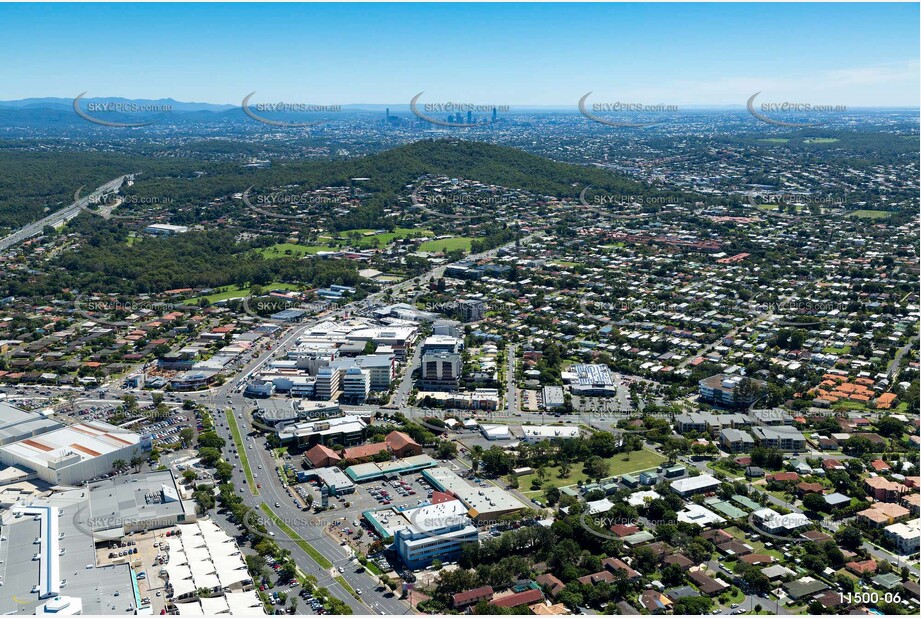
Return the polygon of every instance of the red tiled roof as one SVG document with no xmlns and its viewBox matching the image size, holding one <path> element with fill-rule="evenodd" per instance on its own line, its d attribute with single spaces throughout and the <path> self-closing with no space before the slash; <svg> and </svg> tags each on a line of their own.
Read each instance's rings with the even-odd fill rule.
<svg viewBox="0 0 921 618">
<path fill-rule="evenodd" d="M 389 445 L 385 442 L 378 443 L 374 443 L 356 446 L 344 449 L 342 453 L 342 457 L 347 460 L 352 459 L 360 459 L 373 456 L 381 452 L 389 449 Z"/>
<path fill-rule="evenodd" d="M 468 604 L 478 599 L 491 597 L 494 592 L 492 587 L 487 585 L 482 587 L 477 588 L 457 593 L 452 596 L 452 600 L 455 607 Z"/>
<path fill-rule="evenodd" d="M 413 439 L 406 434 L 398 431 L 394 431 L 386 436 L 385 441 L 392 449 L 396 451 L 408 446 L 420 446 Z"/>
<path fill-rule="evenodd" d="M 543 600 L 544 596 L 541 590 L 537 589 L 528 589 L 528 590 L 497 599 L 493 599 L 489 604 L 498 607 L 515 607 L 524 604 L 531 604 Z"/>
</svg>

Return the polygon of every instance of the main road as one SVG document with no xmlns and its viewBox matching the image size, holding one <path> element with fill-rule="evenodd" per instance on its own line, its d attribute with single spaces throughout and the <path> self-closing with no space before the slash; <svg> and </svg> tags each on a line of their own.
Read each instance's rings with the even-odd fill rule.
<svg viewBox="0 0 921 618">
<path fill-rule="evenodd" d="M 105 193 L 117 190 L 128 176 L 124 175 L 114 179 L 96 188 L 92 193 L 80 198 L 65 208 L 59 210 L 39 220 L 25 226 L 0 240 L 0 252 L 4 251 L 15 245 L 40 234 L 46 226 L 56 227 L 71 220 L 77 216 L 81 209 L 85 208 L 94 200 Z"/>
</svg>

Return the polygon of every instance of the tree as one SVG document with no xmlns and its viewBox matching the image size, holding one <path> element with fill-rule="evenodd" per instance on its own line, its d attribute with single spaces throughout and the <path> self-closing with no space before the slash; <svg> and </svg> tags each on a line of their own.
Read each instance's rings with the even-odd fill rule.
<svg viewBox="0 0 921 618">
<path fill-rule="evenodd" d="M 179 440 L 183 448 L 189 448 L 192 444 L 196 434 L 194 429 L 190 427 L 186 427 L 179 431 Z"/>
<path fill-rule="evenodd" d="M 600 480 L 608 475 L 609 467 L 609 462 L 597 456 L 594 456 L 585 461 L 584 467 L 584 471 L 587 476 L 592 479 Z"/>
<path fill-rule="evenodd" d="M 223 483 L 229 483 L 233 477 L 233 465 L 225 461 L 218 461 L 215 465 L 215 477 Z"/>
<path fill-rule="evenodd" d="M 208 431 L 199 435 L 198 442 L 199 447 L 209 447 L 219 449 L 223 449 L 225 445 L 225 440 L 219 436 L 215 431 Z"/>
<path fill-rule="evenodd" d="M 548 505 L 555 505 L 559 500 L 561 496 L 561 492 L 560 489 L 554 486 L 552 486 L 545 491 L 545 495 Z"/>
<path fill-rule="evenodd" d="M 872 442 L 867 438 L 863 436 L 852 436 L 844 442 L 842 449 L 845 453 L 852 456 L 859 457 L 865 454 L 873 452 L 874 446 Z"/>
<path fill-rule="evenodd" d="M 619 445 L 619 441 L 611 432 L 603 431 L 598 431 L 591 435 L 588 441 L 588 447 L 592 454 L 600 457 L 607 458 L 611 457 L 618 452 Z"/>
<path fill-rule="evenodd" d="M 669 586 L 678 586 L 683 585 L 685 578 L 685 570 L 680 565 L 674 564 L 666 564 L 661 570 L 661 578 L 664 583 Z"/>
<path fill-rule="evenodd" d="M 474 474 L 477 473 L 484 449 L 479 445 L 475 445 L 470 448 L 469 455 L 471 463 L 471 469 Z"/>
<path fill-rule="evenodd" d="M 205 513 L 209 510 L 215 508 L 216 502 L 213 492 L 209 486 L 199 485 L 193 493 L 193 498 L 197 504 L 202 513 Z"/>
<path fill-rule="evenodd" d="M 571 472 L 572 468 L 572 464 L 567 460 L 565 460 L 560 463 L 559 468 L 559 478 L 564 479 L 568 477 Z"/>
<path fill-rule="evenodd" d="M 876 423 L 876 427 L 879 434 L 886 437 L 897 438 L 901 437 L 905 429 L 905 425 L 901 422 L 891 416 L 887 415 Z"/>
<path fill-rule="evenodd" d="M 130 463 L 131 467 L 133 467 L 136 473 L 140 472 L 142 466 L 144 462 L 144 459 L 138 455 L 135 455 L 131 458 Z"/>
<path fill-rule="evenodd" d="M 439 459 L 450 459 L 456 456 L 457 452 L 457 446 L 455 442 L 448 440 L 441 440 L 436 450 L 436 457 Z"/>
<path fill-rule="evenodd" d="M 123 406 L 126 410 L 132 416 L 137 413 L 138 409 L 138 404 L 137 397 L 131 394 L 127 394 L 122 397 Z"/>
<path fill-rule="evenodd" d="M 119 473 L 127 469 L 129 464 L 125 460 L 121 459 L 117 459 L 112 463 L 113 470 Z"/>
<path fill-rule="evenodd" d="M 811 511 L 822 512 L 827 505 L 823 494 L 815 493 L 808 493 L 803 499 L 803 504 L 805 508 Z"/>
<path fill-rule="evenodd" d="M 210 447 L 199 448 L 199 455 L 202 463 L 209 467 L 215 465 L 221 458 L 221 452 L 219 449 Z"/>
</svg>

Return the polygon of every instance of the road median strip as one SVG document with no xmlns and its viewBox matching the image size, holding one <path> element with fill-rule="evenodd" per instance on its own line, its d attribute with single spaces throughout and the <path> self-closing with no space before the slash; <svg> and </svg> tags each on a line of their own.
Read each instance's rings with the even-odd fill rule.
<svg viewBox="0 0 921 618">
<path fill-rule="evenodd" d="M 259 507 L 290 539 L 294 541 L 296 545 L 302 549 L 323 569 L 332 569 L 332 563 L 298 534 L 298 533 L 279 518 L 266 503 L 260 503 Z"/>
<path fill-rule="evenodd" d="M 257 497 L 259 493 L 245 451 L 245 445 L 233 414 L 232 410 L 225 410 L 225 414 L 241 463 L 246 478 L 252 494 Z"/>
</svg>

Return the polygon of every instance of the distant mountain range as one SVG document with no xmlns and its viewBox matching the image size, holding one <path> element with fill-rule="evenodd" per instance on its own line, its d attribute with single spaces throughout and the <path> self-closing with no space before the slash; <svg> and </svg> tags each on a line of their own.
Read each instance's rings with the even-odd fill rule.
<svg viewBox="0 0 921 618">
<path fill-rule="evenodd" d="M 240 107 L 228 104 L 217 104 L 177 101 L 171 98 L 154 100 L 146 99 L 130 99 L 118 97 L 82 97 L 83 106 L 92 103 L 107 103 L 130 104 L 142 106 L 168 106 L 175 111 L 204 111 L 219 112 Z M 0 101 L 0 108 L 33 109 L 63 109 L 72 110 L 74 98 L 42 97 L 7 101 Z"/>
<path fill-rule="evenodd" d="M 251 122 L 240 105 L 177 101 L 173 99 L 132 99 L 116 97 L 83 97 L 80 102 L 80 109 L 97 119 L 129 125 L 133 123 L 206 124 L 246 124 Z M 78 130 L 80 126 L 88 130 L 91 125 L 74 113 L 72 98 L 52 97 L 39 97 L 0 102 L 0 126 L 40 129 Z M 409 102 L 388 104 L 364 103 L 342 104 L 340 114 L 368 114 L 382 117 L 388 108 L 391 115 L 406 117 L 412 114 Z M 266 113 L 255 108 L 258 100 L 250 103 L 250 109 L 264 117 L 279 121 L 296 123 L 329 119 L 337 114 L 318 112 L 298 112 L 286 111 Z M 567 106 L 511 105 L 509 112 L 500 112 L 500 115 L 531 114 L 579 115 L 577 103 Z M 745 104 L 719 106 L 679 106 L 679 114 L 734 113 L 745 114 Z M 105 111 L 93 110 L 93 105 L 102 103 L 167 109 L 171 111 Z M 849 111 L 867 113 L 916 111 L 917 108 L 863 108 Z M 308 103 L 304 101 L 285 101 L 285 103 Z"/>
<path fill-rule="evenodd" d="M 132 104 L 140 106 L 168 106 L 175 112 L 223 112 L 242 109 L 240 104 L 220 104 L 178 101 L 172 98 L 162 99 L 131 99 L 119 97 L 82 97 L 81 102 L 81 109 L 92 103 L 109 103 Z M 40 97 L 5 101 L 0 101 L 0 109 L 15 109 L 72 110 L 74 98 L 50 97 Z M 384 112 L 388 109 L 393 113 L 411 113 L 409 102 L 396 103 L 353 103 L 340 105 L 343 110 L 358 112 Z M 538 112 L 542 111 L 577 112 L 577 106 L 575 101 L 570 105 L 541 105 L 523 104 L 510 106 L 513 112 Z M 744 108 L 744 104 L 734 105 L 685 105 L 681 109 L 716 110 L 736 110 Z M 286 101 L 290 103 L 309 103 L 309 101 Z"/>
</svg>

